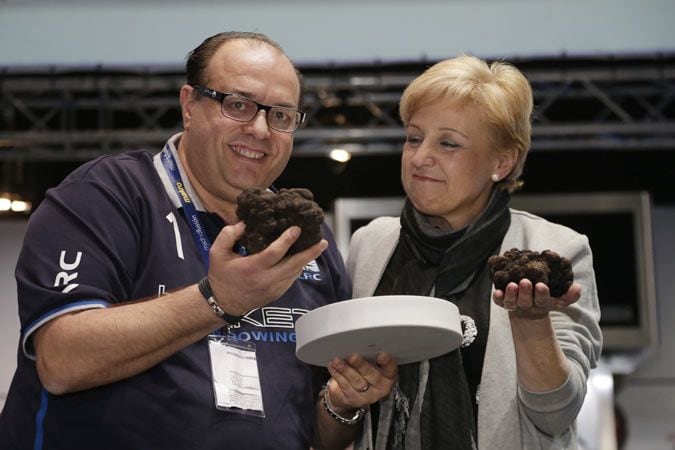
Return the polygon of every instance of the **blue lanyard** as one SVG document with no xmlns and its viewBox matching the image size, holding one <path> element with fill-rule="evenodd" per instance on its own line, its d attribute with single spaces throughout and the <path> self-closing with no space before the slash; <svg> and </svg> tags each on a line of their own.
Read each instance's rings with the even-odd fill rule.
<svg viewBox="0 0 675 450">
<path fill-rule="evenodd" d="M 209 267 L 209 250 L 211 246 L 211 242 L 208 236 L 196 209 L 184 185 L 175 159 L 170 148 L 170 144 L 168 142 L 161 154 L 161 161 L 170 179 L 181 204 L 184 214 L 186 218 L 196 245 L 199 251 L 207 271 Z"/>
</svg>

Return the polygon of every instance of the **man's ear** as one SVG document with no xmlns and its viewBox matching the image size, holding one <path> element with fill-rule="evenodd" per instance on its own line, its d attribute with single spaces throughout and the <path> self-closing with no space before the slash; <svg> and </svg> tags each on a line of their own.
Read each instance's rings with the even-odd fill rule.
<svg viewBox="0 0 675 450">
<path fill-rule="evenodd" d="M 190 125 L 192 114 L 192 109 L 196 101 L 194 97 L 194 88 L 186 84 L 181 87 L 179 98 L 181 106 L 183 125 L 184 130 L 188 130 Z"/>
</svg>

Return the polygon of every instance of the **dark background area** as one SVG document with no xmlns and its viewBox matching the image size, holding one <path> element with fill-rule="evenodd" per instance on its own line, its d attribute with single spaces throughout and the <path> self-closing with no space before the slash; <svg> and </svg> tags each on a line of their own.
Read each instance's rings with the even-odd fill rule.
<svg viewBox="0 0 675 450">
<path fill-rule="evenodd" d="M 523 176 L 525 184 L 520 192 L 529 193 L 633 191 L 645 190 L 650 193 L 654 205 L 675 205 L 675 150 L 657 150 L 621 151 L 532 151 L 528 157 Z M 324 157 L 292 157 L 286 170 L 274 184 L 278 187 L 305 187 L 312 190 L 318 203 L 326 210 L 331 210 L 333 200 L 342 197 L 383 197 L 404 195 L 400 183 L 400 154 L 388 155 L 356 156 L 346 163 L 339 163 Z M 1 162 L 2 166 L 9 164 L 16 182 L 15 189 L 23 193 L 36 205 L 41 201 L 47 189 L 56 185 L 82 162 L 47 161 L 49 162 L 27 161 L 20 163 Z"/>
<path fill-rule="evenodd" d="M 643 190 L 650 192 L 654 204 L 675 204 L 675 151 L 660 150 L 652 151 L 641 150 L 637 151 L 574 151 L 556 152 L 552 151 L 530 152 L 523 175 L 524 184 L 521 193 L 582 192 L 634 191 Z M 361 197 L 402 196 L 403 192 L 400 182 L 400 155 L 358 156 L 344 164 L 323 158 L 292 158 L 288 167 L 276 184 L 280 187 L 306 187 L 312 189 L 322 207 L 329 208 L 336 197 Z"/>
<path fill-rule="evenodd" d="M 535 58 L 511 61 L 528 76 L 535 94 L 532 148 L 523 172 L 524 193 L 648 191 L 655 205 L 675 205 L 675 54 L 656 54 L 581 57 Z M 167 138 L 182 126 L 177 92 L 184 81 L 183 68 L 84 68 L 76 70 L 57 67 L 22 69 L 0 66 L 0 192 L 16 192 L 37 207 L 47 189 L 56 185 L 77 166 L 98 155 L 141 147 L 158 152 Z M 324 65 L 300 67 L 306 83 L 303 107 L 308 113 L 307 123 L 296 134 L 296 150 L 285 172 L 276 183 L 277 187 L 305 187 L 311 189 L 321 207 L 331 211 L 333 199 L 344 197 L 403 196 L 399 178 L 402 141 L 397 111 L 399 95 L 410 80 L 433 63 L 416 61 L 396 64 Z M 339 163 L 328 158 L 324 149 L 343 144 L 379 144 L 385 151 L 356 153 L 348 163 Z"/>
</svg>

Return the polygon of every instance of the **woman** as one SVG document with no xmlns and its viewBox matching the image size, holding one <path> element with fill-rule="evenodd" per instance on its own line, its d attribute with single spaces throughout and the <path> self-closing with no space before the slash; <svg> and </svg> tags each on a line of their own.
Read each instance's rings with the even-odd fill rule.
<svg viewBox="0 0 675 450">
<path fill-rule="evenodd" d="M 519 181 L 530 144 L 532 91 L 525 77 L 514 66 L 500 62 L 490 65 L 472 56 L 462 56 L 435 64 L 406 88 L 399 107 L 406 134 L 402 157 L 402 181 L 407 197 L 401 218 L 378 218 L 354 234 L 349 249 L 348 267 L 353 278 L 354 297 L 395 294 L 430 295 L 456 303 L 462 315 L 465 341 L 461 349 L 426 362 L 399 366 L 399 378 L 390 396 L 371 406 L 355 449 L 576 449 L 574 422 L 584 399 L 589 370 L 594 367 L 601 349 L 598 302 L 588 238 L 570 229 L 525 212 L 508 209 L 510 193 L 523 183 Z M 574 284 L 560 298 L 552 298 L 546 285 L 525 280 L 507 285 L 504 291 L 493 289 L 487 262 L 489 257 L 513 248 L 554 251 L 571 260 L 575 276 Z M 466 330 L 478 331 L 473 339 Z"/>
</svg>

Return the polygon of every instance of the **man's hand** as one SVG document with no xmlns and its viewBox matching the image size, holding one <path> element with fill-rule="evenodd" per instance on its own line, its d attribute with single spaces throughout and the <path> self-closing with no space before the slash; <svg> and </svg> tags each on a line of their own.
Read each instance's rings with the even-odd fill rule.
<svg viewBox="0 0 675 450">
<path fill-rule="evenodd" d="M 208 276 L 214 296 L 225 311 L 232 315 L 242 315 L 254 309 L 264 306 L 280 297 L 294 282 L 307 264 L 318 257 L 328 246 L 327 240 L 323 240 L 303 251 L 288 257 L 284 257 L 293 243 L 297 240 L 301 232 L 300 228 L 296 226 L 290 227 L 264 250 L 258 253 L 244 257 L 233 251 L 233 247 L 243 234 L 245 227 L 243 221 L 234 225 L 224 227 L 211 247 L 209 258 L 210 264 Z"/>
</svg>

